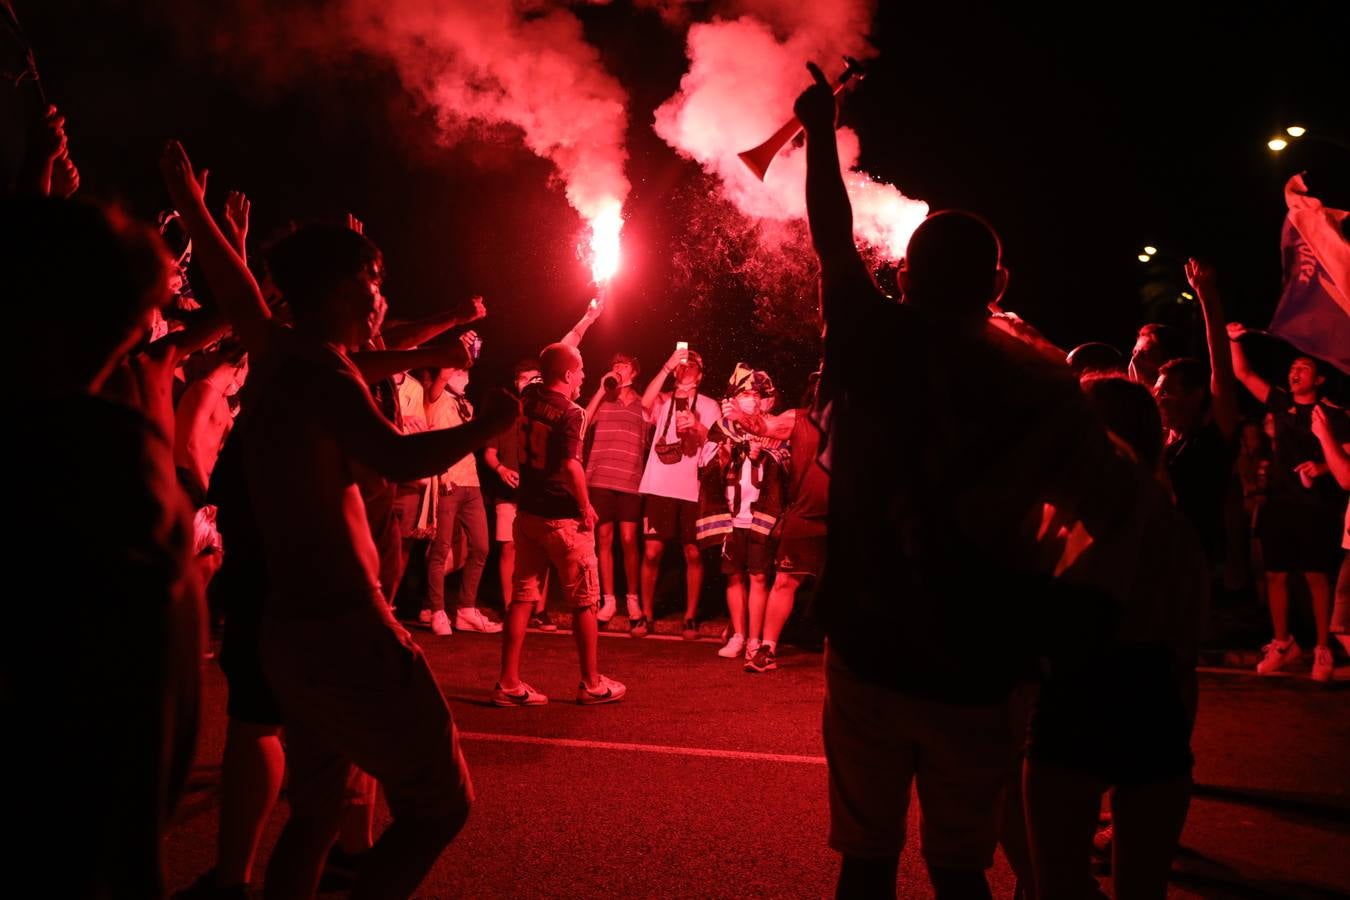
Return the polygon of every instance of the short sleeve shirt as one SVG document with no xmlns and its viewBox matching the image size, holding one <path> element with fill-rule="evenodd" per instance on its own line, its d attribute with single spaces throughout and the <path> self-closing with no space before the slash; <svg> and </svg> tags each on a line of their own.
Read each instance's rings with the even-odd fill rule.
<svg viewBox="0 0 1350 900">
<path fill-rule="evenodd" d="M 580 507 L 570 488 L 570 477 L 566 474 L 565 465 L 569 460 L 581 461 L 585 418 L 584 411 L 572 401 L 540 384 L 527 386 L 522 396 L 523 414 L 518 423 L 517 443 L 521 466 L 517 502 L 520 511 L 552 519 L 581 518 Z"/>
</svg>

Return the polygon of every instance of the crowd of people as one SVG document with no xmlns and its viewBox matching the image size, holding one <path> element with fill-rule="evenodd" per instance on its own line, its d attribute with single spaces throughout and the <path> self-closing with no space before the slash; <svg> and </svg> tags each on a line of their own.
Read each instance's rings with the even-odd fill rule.
<svg viewBox="0 0 1350 900">
<path fill-rule="evenodd" d="M 33 623 L 7 631 L 5 693 L 28 723 L 51 734 L 59 793 L 92 812 L 90 852 L 68 866 L 72 891 L 87 896 L 161 895 L 159 841 L 191 765 L 206 630 L 217 617 L 229 697 L 217 863 L 186 895 L 243 898 L 285 774 L 290 815 L 265 870 L 267 896 L 312 897 L 323 877 L 349 877 L 353 897 L 409 896 L 464 824 L 475 793 L 450 710 L 417 641 L 393 608 L 414 559 L 425 590 L 406 614 L 432 639 L 462 632 L 502 633 L 501 669 L 483 685 L 497 708 L 541 706 L 550 700 L 524 680 L 528 631 L 556 631 L 548 586 L 569 612 L 578 656 L 577 704 L 613 704 L 628 689 L 601 669 L 597 636 L 623 611 L 634 639 L 655 629 L 662 557 L 678 543 L 686 579 L 680 634 L 698 639 L 706 564 L 721 571 L 729 624 L 716 652 L 754 674 L 771 673 L 799 591 L 814 588 L 813 612 L 827 636 L 824 726 L 833 846 L 842 856 L 839 896 L 893 896 L 912 784 L 923 808 L 922 854 L 939 897 L 989 896 L 984 874 L 1001 842 L 1026 897 L 1088 897 L 1102 796 L 1110 790 L 1116 895 L 1161 897 L 1189 804 L 1199 648 L 1233 553 L 1259 560 L 1273 633 L 1256 670 L 1286 670 L 1302 653 L 1290 632 L 1291 575 L 1302 576 L 1315 625 L 1311 678 L 1332 678 L 1333 640 L 1349 641 L 1350 416 L 1322 396 L 1325 363 L 1300 355 L 1277 384 L 1248 365 L 1242 325 L 1225 322 L 1213 267 L 1193 259 L 1185 271 L 1203 312 L 1207 358 L 1180 356 L 1162 327 L 1145 325 L 1129 358 L 1101 343 L 1064 351 L 998 305 L 1007 279 L 996 231 L 972 212 L 935 212 L 915 231 L 899 273 L 902 303 L 881 294 L 858 253 L 835 143 L 835 98 L 818 69 L 796 108 L 807 134 L 809 227 L 820 264 L 822 362 L 803 397 L 784 400 L 769 372 L 739 363 L 724 383 L 706 379 L 701 353 L 681 343 L 645 383 L 635 354 L 614 355 L 580 406 L 588 380 L 580 344 L 606 305 L 599 296 L 564 337 L 515 363 L 511 384 L 466 394 L 482 346 L 471 326 L 489 313 L 482 297 L 425 320 L 386 321 L 383 256 L 358 221 L 300 226 L 250 260 L 248 198 L 230 192 L 219 219 L 207 209 L 207 175 L 172 141 L 160 161 L 175 223 L 190 241 L 175 258 L 157 229 L 74 197 L 81 184 L 58 111 L 49 107 L 3 201 L 4 257 L 29 374 L 19 471 L 56 474 L 23 482 L 36 522 L 18 550 L 66 581 L 76 615 L 69 667 L 37 666 Z M 51 546 L 73 505 L 92 510 L 101 527 L 79 551 Z M 477 601 L 495 540 L 504 605 L 501 621 Z M 195 301 L 183 268 L 189 251 L 209 289 L 210 304 Z M 375 790 L 383 789 L 393 823 L 374 835 Z"/>
</svg>

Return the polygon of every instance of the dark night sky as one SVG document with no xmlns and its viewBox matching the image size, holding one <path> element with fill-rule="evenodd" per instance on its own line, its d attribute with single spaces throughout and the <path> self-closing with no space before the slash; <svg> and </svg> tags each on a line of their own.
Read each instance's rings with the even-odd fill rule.
<svg viewBox="0 0 1350 900">
<path fill-rule="evenodd" d="M 1263 11 L 1208 10 L 1183 5 L 1093 4 L 1071 13 L 1027 12 L 976 2 L 902 3 L 881 1 L 871 41 L 881 52 L 842 113 L 861 136 L 864 168 L 937 207 L 961 206 L 983 212 L 1002 233 L 1013 279 L 1006 302 L 1064 345 L 1100 338 L 1125 346 L 1141 318 L 1139 247 L 1151 242 L 1176 261 L 1201 253 L 1217 262 L 1231 316 L 1264 325 L 1278 295 L 1282 180 L 1305 164 L 1340 191 L 1349 154 L 1311 144 L 1276 158 L 1263 143 L 1290 121 L 1350 139 L 1350 81 L 1343 66 L 1350 25 L 1344 3 L 1262 4 Z M 154 167 L 162 140 L 179 136 L 197 163 L 211 168 L 213 189 L 243 188 L 254 200 L 254 235 L 260 244 L 289 220 L 359 214 L 388 257 L 388 292 L 395 312 L 427 312 L 474 291 L 486 294 L 493 317 L 483 328 L 489 372 L 563 333 L 589 296 L 575 247 L 581 224 L 548 179 L 549 167 L 512 141 L 434 147 L 432 126 L 403 95 L 389 69 L 365 59 L 302 74 L 270 88 L 234 75 L 215 30 L 173 27 L 179 6 L 165 1 L 18 2 L 50 96 L 63 108 L 86 190 L 150 216 L 165 201 Z M 639 349 L 651 370 L 679 337 L 706 337 L 723 323 L 691 322 L 685 298 L 669 288 L 671 245 L 684 225 L 677 198 L 696 172 L 650 131 L 651 110 L 673 93 L 685 68 L 682 39 L 654 17 L 621 3 L 581 11 L 588 37 L 631 95 L 625 267 L 613 289 L 614 314 L 596 326 L 587 342 L 592 373 L 619 344 Z M 758 342 L 742 324 L 710 354 L 715 378 Z"/>
</svg>

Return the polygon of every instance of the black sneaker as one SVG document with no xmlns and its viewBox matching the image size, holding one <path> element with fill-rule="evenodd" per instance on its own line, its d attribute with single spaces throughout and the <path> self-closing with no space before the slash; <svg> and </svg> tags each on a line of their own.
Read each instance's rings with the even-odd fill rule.
<svg viewBox="0 0 1350 900">
<path fill-rule="evenodd" d="M 529 627 L 546 632 L 556 632 L 559 628 L 552 620 L 546 610 L 539 610 L 533 615 L 529 621 Z"/>
<path fill-rule="evenodd" d="M 770 646 L 761 645 L 744 664 L 744 670 L 748 673 L 763 673 L 777 669 L 774 651 Z"/>
</svg>

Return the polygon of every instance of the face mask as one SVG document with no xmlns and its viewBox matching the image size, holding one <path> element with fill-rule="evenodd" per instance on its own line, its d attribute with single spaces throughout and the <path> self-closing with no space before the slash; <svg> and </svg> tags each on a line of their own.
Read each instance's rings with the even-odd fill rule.
<svg viewBox="0 0 1350 900">
<path fill-rule="evenodd" d="M 758 401 L 755 397 L 747 395 L 743 395 L 737 398 L 736 403 L 740 411 L 747 414 L 752 414 L 756 412 L 758 408 Z"/>
</svg>

